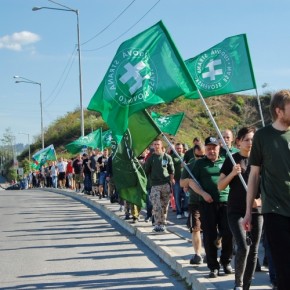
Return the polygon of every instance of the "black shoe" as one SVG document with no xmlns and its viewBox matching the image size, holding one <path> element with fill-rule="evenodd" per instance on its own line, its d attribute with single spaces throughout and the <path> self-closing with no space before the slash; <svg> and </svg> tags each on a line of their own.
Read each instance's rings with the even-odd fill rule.
<svg viewBox="0 0 290 290">
<path fill-rule="evenodd" d="M 268 261 L 268 260 L 267 256 L 264 256 L 263 262 L 263 266 L 266 267 L 268 267 L 269 266 Z"/>
<path fill-rule="evenodd" d="M 233 270 L 231 265 L 229 264 L 224 264 L 226 265 L 222 265 L 224 270 L 224 273 L 227 274 L 233 274 Z"/>
<path fill-rule="evenodd" d="M 262 272 L 261 266 L 258 258 L 257 261 L 255 272 Z"/>
<path fill-rule="evenodd" d="M 208 277 L 211 278 L 217 278 L 219 274 L 219 270 L 218 269 L 215 269 L 211 270 Z"/>
<path fill-rule="evenodd" d="M 194 254 L 190 260 L 190 264 L 195 265 L 204 263 L 203 262 L 203 260 L 201 255 L 195 254 Z"/>
</svg>

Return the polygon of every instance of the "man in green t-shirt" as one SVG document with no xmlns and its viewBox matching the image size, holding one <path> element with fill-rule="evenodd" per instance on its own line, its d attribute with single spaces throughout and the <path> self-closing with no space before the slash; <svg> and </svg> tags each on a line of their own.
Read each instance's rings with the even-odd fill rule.
<svg viewBox="0 0 290 290">
<path fill-rule="evenodd" d="M 163 145 L 161 139 L 156 139 L 153 143 L 154 151 L 148 158 L 145 163 L 144 169 L 147 176 L 150 176 L 151 185 L 150 198 L 153 208 L 152 212 L 154 216 L 155 221 L 155 225 L 153 229 L 154 232 L 161 233 L 165 231 L 165 227 L 168 209 L 171 190 L 171 187 L 174 182 L 174 167 L 173 162 L 171 156 L 163 151 Z"/>
<path fill-rule="evenodd" d="M 227 218 L 227 211 L 228 187 L 221 191 L 218 190 L 217 185 L 220 173 L 220 169 L 224 161 L 219 155 L 220 146 L 217 138 L 213 137 L 208 137 L 205 141 L 205 151 L 206 157 L 196 161 L 192 170 L 193 175 L 199 184 L 196 183 L 193 179 L 189 180 L 189 187 L 203 198 L 200 203 L 201 220 L 203 232 L 203 239 L 207 260 L 207 265 L 210 270 L 209 278 L 215 278 L 219 275 L 220 265 L 222 265 L 225 274 L 232 274 L 231 260 L 233 247 L 232 234 L 230 230 Z M 222 239 L 222 249 L 220 259 L 220 264 L 217 260 L 217 248 L 215 242 L 218 236 L 218 232 Z"/>
<path fill-rule="evenodd" d="M 273 123 L 257 131 L 254 136 L 250 157 L 250 161 L 251 169 L 248 181 L 247 200 L 247 210 L 243 222 L 244 230 L 251 231 L 251 217 L 252 205 L 259 186 L 261 187 L 262 207 L 262 211 L 264 218 L 264 227 L 266 236 L 270 249 L 276 271 L 278 287 L 279 290 L 286 290 L 290 289 L 289 283 L 290 269 L 290 90 L 283 90 L 278 92 L 272 97 L 270 105 L 270 111 L 273 121 Z"/>
</svg>

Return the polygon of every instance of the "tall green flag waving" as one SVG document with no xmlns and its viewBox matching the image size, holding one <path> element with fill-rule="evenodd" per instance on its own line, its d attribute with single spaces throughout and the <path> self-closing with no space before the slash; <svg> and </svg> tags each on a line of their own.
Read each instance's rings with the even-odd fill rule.
<svg viewBox="0 0 290 290">
<path fill-rule="evenodd" d="M 165 133 L 175 136 L 179 128 L 184 117 L 184 113 L 183 112 L 175 114 L 169 115 L 161 115 L 155 112 L 151 112 L 151 116 L 154 121 L 160 130 Z"/>
<path fill-rule="evenodd" d="M 97 148 L 101 148 L 103 147 L 102 142 L 102 130 L 101 128 L 97 130 L 96 130 L 89 134 L 85 136 L 82 136 L 76 140 L 66 145 L 65 147 L 70 153 L 75 154 L 81 152 L 82 148 L 86 147 Z"/>
<path fill-rule="evenodd" d="M 47 147 L 38 151 L 34 154 L 32 155 L 32 159 L 38 170 L 41 166 L 43 166 L 47 161 L 51 160 L 52 161 L 57 160 L 56 155 L 56 154 L 53 143 Z"/>
<path fill-rule="evenodd" d="M 256 88 L 255 80 L 251 62 L 247 39 L 245 33 L 227 38 L 220 43 L 212 47 L 206 51 L 193 58 L 186 60 L 185 63 L 196 85 L 204 97 L 216 96 L 219 95 L 232 93 Z M 194 93 L 190 95 L 187 95 L 187 98 L 199 98 L 198 94 Z"/>
<path fill-rule="evenodd" d="M 97 111 L 101 113 L 104 120 L 109 126 L 113 133 L 122 137 L 128 126 L 128 118 L 134 113 L 153 105 L 171 101 L 176 98 L 196 90 L 194 83 L 185 65 L 168 32 L 162 22 L 160 22 L 121 44 L 103 80 L 88 105 L 88 109 Z"/>
<path fill-rule="evenodd" d="M 130 116 L 129 119 L 129 125 L 128 130 L 131 136 L 132 140 L 132 148 L 136 157 L 143 153 L 143 152 L 154 140 L 161 132 L 152 119 L 146 110 L 142 110 L 142 111 L 137 112 Z"/>
</svg>

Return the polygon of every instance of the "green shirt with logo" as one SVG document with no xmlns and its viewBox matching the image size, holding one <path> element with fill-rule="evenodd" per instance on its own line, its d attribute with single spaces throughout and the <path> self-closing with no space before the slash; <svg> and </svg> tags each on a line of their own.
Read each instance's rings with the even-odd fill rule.
<svg viewBox="0 0 290 290">
<path fill-rule="evenodd" d="M 174 167 L 173 163 L 172 158 L 171 156 L 165 153 L 160 155 L 154 153 L 150 156 L 149 156 L 145 163 L 145 172 L 148 177 L 150 175 L 151 186 L 162 185 L 170 182 L 170 174 L 174 174 Z"/>
<path fill-rule="evenodd" d="M 214 202 L 227 202 L 228 198 L 229 191 L 229 187 L 227 187 L 221 191 L 218 190 L 217 185 L 220 175 L 220 169 L 223 165 L 224 159 L 220 158 L 213 162 L 206 157 L 203 158 L 196 161 L 193 167 L 192 173 L 203 189 L 213 198 Z"/>
</svg>

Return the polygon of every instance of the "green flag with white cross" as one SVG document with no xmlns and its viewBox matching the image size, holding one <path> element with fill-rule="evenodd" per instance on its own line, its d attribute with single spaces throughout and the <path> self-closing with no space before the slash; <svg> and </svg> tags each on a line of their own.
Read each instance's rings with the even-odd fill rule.
<svg viewBox="0 0 290 290">
<path fill-rule="evenodd" d="M 195 57 L 184 61 L 196 85 L 200 91 L 203 97 L 207 97 L 214 96 L 248 90 L 257 88 L 256 86 L 249 50 L 246 35 L 242 34 L 226 38 L 220 43 L 214 46 Z M 200 97 L 194 93 L 185 97 L 189 98 L 197 99 Z"/>
<path fill-rule="evenodd" d="M 196 90 L 194 83 L 177 49 L 163 23 L 161 21 L 132 38 L 122 43 L 118 49 L 116 55 L 111 63 L 103 80 L 88 105 L 88 109 L 100 112 L 102 117 L 114 134 L 120 140 L 128 127 L 128 118 L 134 113 L 154 105 L 171 101 L 176 98 L 187 94 Z"/>
<path fill-rule="evenodd" d="M 169 115 L 161 115 L 155 112 L 151 112 L 151 116 L 154 121 L 160 130 L 161 131 L 168 134 L 173 135 L 175 136 L 179 128 L 184 117 L 184 113 L 183 112 L 175 114 Z"/>
</svg>

